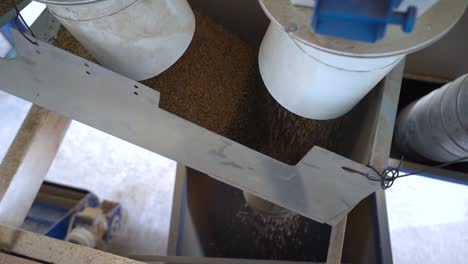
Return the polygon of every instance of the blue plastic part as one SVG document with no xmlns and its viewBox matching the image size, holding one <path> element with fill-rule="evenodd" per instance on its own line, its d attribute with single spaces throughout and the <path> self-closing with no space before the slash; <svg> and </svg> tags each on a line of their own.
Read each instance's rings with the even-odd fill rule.
<svg viewBox="0 0 468 264">
<path fill-rule="evenodd" d="M 56 239 L 63 240 L 65 239 L 68 233 L 68 228 L 72 217 L 71 213 L 64 218 L 55 224 L 52 229 L 48 231 L 45 235 Z"/>
<path fill-rule="evenodd" d="M 14 43 L 14 39 L 11 32 L 11 28 L 24 32 L 28 29 L 27 28 L 23 22 L 18 18 L 14 18 L 0 28 L 0 34 L 2 34 L 8 40 L 9 44 L 13 47 L 8 53 L 5 58 L 8 59 L 15 59 L 17 55 L 16 48 L 15 50 Z"/>
<path fill-rule="evenodd" d="M 73 210 L 65 208 L 52 204 L 42 202 L 38 200 L 34 201 L 28 214 L 21 228 L 29 231 L 49 236 L 55 238 L 60 239 L 64 239 L 67 233 L 69 223 Z"/>
<path fill-rule="evenodd" d="M 27 221 L 35 222 L 36 223 L 47 226 L 51 226 L 55 224 L 55 222 L 45 219 L 35 216 L 28 215 L 26 218 Z"/>
<path fill-rule="evenodd" d="M 13 44 L 14 40 L 10 29 L 11 25 L 11 22 L 10 22 L 6 24 L 1 28 L 1 30 L 3 34 L 11 44 L 12 42 Z"/>
<path fill-rule="evenodd" d="M 107 222 L 108 226 L 108 232 L 103 236 L 103 240 L 107 242 L 111 241 L 113 237 L 114 234 L 112 232 L 115 228 L 119 229 L 121 228 L 122 220 L 122 205 L 118 204 L 108 216 Z M 119 225 L 116 227 L 112 226 L 115 224 Z M 114 223 L 114 219 L 116 220 Z"/>
<path fill-rule="evenodd" d="M 385 34 L 388 24 L 400 25 L 405 33 L 411 33 L 414 29 L 416 23 L 417 13 L 416 7 L 410 6 L 407 11 L 403 13 L 394 11 L 400 4 L 402 0 L 316 0 L 311 25 L 315 32 L 319 34 L 358 41 L 374 43 L 383 38 Z"/>
</svg>

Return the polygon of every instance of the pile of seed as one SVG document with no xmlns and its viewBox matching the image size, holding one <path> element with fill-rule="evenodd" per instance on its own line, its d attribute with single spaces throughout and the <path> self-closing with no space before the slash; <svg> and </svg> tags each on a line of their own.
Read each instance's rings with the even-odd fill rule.
<svg viewBox="0 0 468 264">
<path fill-rule="evenodd" d="M 291 113 L 279 105 L 268 92 L 262 81 L 258 68 L 257 53 L 255 49 L 207 17 L 197 13 L 196 17 L 197 25 L 193 41 L 186 52 L 177 63 L 160 75 L 142 83 L 161 92 L 161 107 L 214 132 L 225 136 L 282 161 L 293 164 L 299 161 L 315 144 L 336 151 L 340 128 L 344 124 L 342 119 L 327 121 L 317 121 L 303 118 Z"/>
<path fill-rule="evenodd" d="M 254 50 L 232 33 L 227 32 L 221 25 L 217 24 L 207 17 L 197 13 L 196 17 L 197 25 L 193 39 L 187 51 L 175 64 L 166 71 L 158 76 L 142 82 L 147 86 L 152 87 L 161 92 L 161 98 L 160 107 L 206 128 L 216 133 L 240 140 L 238 135 L 247 129 L 246 122 L 252 109 L 249 105 L 252 93 L 257 87 L 255 80 L 257 79 L 256 54 Z"/>
</svg>

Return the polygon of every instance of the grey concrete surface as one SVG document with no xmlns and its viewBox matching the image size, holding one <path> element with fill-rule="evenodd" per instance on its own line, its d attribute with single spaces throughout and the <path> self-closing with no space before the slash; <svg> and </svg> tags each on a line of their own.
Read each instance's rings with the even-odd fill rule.
<svg viewBox="0 0 468 264">
<path fill-rule="evenodd" d="M 165 254 L 166 252 L 175 177 L 176 162 L 163 157 L 104 133 L 77 122 L 73 122 L 68 131 L 47 176 L 46 180 L 70 186 L 86 189 L 93 192 L 100 198 L 122 203 L 125 213 L 124 228 L 104 250 L 123 255 L 132 254 Z M 0 91 L 0 160 L 4 156 L 31 104 L 4 93 Z"/>
<path fill-rule="evenodd" d="M 416 176 L 413 176 L 397 180 L 392 188 L 386 191 L 388 215 L 394 263 L 429 264 L 449 263 L 454 264 L 468 263 L 468 186 L 434 179 Z"/>
</svg>

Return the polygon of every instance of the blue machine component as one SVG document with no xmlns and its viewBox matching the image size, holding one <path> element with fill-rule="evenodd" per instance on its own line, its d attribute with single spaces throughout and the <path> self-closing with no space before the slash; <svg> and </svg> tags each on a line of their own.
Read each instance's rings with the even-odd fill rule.
<svg viewBox="0 0 468 264">
<path fill-rule="evenodd" d="M 11 32 L 11 28 L 18 30 L 22 32 L 26 32 L 27 30 L 27 26 L 17 17 L 11 19 L 7 24 L 3 25 L 0 29 L 0 58 L 14 59 L 17 55 L 16 50 L 14 46 L 14 39 Z M 2 50 L 6 48 L 9 50 Z"/>
<path fill-rule="evenodd" d="M 359 41 L 374 43 L 383 38 L 385 34 L 388 24 L 401 25 L 403 31 L 410 34 L 414 29 L 416 23 L 417 13 L 416 7 L 409 7 L 407 11 L 403 13 L 394 11 L 400 4 L 403 0 L 316 0 L 311 25 L 316 33 L 331 36 Z"/>
<path fill-rule="evenodd" d="M 64 240 L 70 232 L 75 226 L 80 214 L 88 208 L 95 208 L 100 210 L 105 217 L 107 229 L 105 233 L 99 238 L 108 243 L 120 229 L 122 224 L 122 208 L 121 204 L 105 200 L 100 202 L 97 196 L 88 191 L 76 189 L 45 182 L 41 188 L 38 195 L 32 205 L 21 228 L 31 232 L 34 232 L 54 238 Z M 84 222 L 91 225 L 87 226 L 92 229 L 96 220 L 100 220 L 103 218 L 93 218 L 90 222 L 86 221 Z"/>
<path fill-rule="evenodd" d="M 16 50 L 14 47 L 14 42 L 13 37 L 11 33 L 10 28 L 10 27 L 15 24 L 11 22 L 13 21 L 11 21 L 5 25 L 1 28 L 0 29 L 0 58 L 3 58 L 12 59 L 16 58 Z"/>
<path fill-rule="evenodd" d="M 22 226 L 23 229 L 58 239 L 62 240 L 66 237 L 73 214 L 84 209 L 86 206 L 95 207 L 100 205 L 96 203 L 97 197 L 93 194 L 89 193 L 84 195 L 84 199 L 77 201 L 77 204 L 72 208 L 65 208 L 52 203 L 48 203 L 37 200 L 35 200 Z"/>
<path fill-rule="evenodd" d="M 105 234 L 103 238 L 104 241 L 108 241 L 112 240 L 114 233 L 118 230 L 120 230 L 122 223 L 122 207 L 119 203 L 116 207 L 114 207 L 111 211 L 106 214 L 107 215 L 108 223 L 108 227 L 110 231 Z"/>
<path fill-rule="evenodd" d="M 67 233 L 68 225 L 72 211 L 72 210 L 51 204 L 46 203 L 39 201 L 34 201 L 34 202 L 22 226 L 23 229 L 33 232 L 46 235 L 58 239 L 64 239 Z"/>
</svg>

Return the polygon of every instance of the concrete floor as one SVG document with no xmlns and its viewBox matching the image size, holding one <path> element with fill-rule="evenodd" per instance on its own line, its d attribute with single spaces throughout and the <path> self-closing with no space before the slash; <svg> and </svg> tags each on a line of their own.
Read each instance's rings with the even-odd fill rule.
<svg viewBox="0 0 468 264">
<path fill-rule="evenodd" d="M 49 181 L 80 188 L 86 189 L 94 193 L 100 198 L 122 203 L 125 213 L 125 219 L 124 230 L 118 234 L 106 250 L 123 255 L 130 254 L 166 254 L 167 243 L 174 185 L 176 162 L 163 157 L 104 133 L 77 122 L 73 122 L 68 131 L 46 178 Z M 0 160 L 3 158 L 30 106 L 27 102 L 6 94 L 0 91 L 0 155 Z"/>
<path fill-rule="evenodd" d="M 423 264 L 432 264 L 446 263 L 457 264 L 467 263 L 468 257 L 468 186 L 419 176 L 412 176 L 397 180 L 392 188 L 386 191 L 388 214 L 394 263 Z"/>
</svg>

